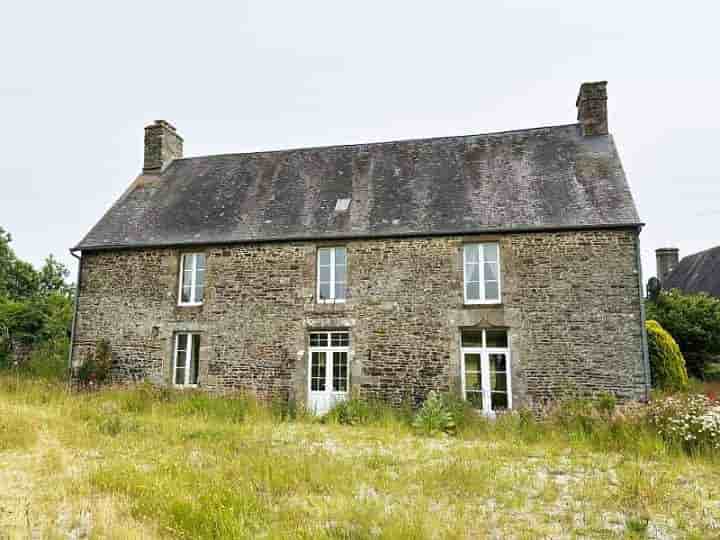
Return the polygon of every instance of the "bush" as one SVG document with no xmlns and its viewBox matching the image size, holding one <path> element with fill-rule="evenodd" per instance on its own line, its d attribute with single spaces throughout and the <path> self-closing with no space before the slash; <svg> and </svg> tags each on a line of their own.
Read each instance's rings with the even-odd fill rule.
<svg viewBox="0 0 720 540">
<path fill-rule="evenodd" d="M 664 390 L 678 391 L 688 389 L 688 377 L 683 356 L 677 344 L 671 335 L 663 329 L 657 321 L 647 320 L 646 325 L 648 340 L 648 349 L 650 360 L 652 386 Z"/>
<path fill-rule="evenodd" d="M 657 429 L 660 435 L 669 442 L 680 445 L 684 450 L 691 452 L 697 450 L 720 450 L 720 403 L 702 395 L 688 395 L 684 396 L 671 396 L 653 402 L 648 406 L 647 417 L 650 424 Z"/>
<path fill-rule="evenodd" d="M 103 384 L 109 380 L 112 363 L 112 358 L 109 340 L 103 339 L 97 341 L 94 352 L 86 357 L 83 363 L 78 370 L 77 375 L 80 383 L 86 386 L 91 386 Z"/>
<path fill-rule="evenodd" d="M 360 396 L 360 394 L 354 388 L 348 400 L 337 402 L 323 418 L 323 421 L 347 425 L 360 425 L 383 424 L 391 423 L 400 419 L 400 411 L 382 401 L 374 399 L 367 399 Z"/>
<path fill-rule="evenodd" d="M 425 401 L 413 420 L 413 426 L 419 431 L 427 435 L 431 435 L 450 432 L 454 430 L 456 426 L 452 411 L 442 396 L 434 391 L 430 391 Z"/>
</svg>

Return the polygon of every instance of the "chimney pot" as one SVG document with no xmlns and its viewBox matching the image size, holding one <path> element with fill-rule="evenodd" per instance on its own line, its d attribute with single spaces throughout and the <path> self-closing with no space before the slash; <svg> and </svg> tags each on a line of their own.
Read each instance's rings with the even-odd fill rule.
<svg viewBox="0 0 720 540">
<path fill-rule="evenodd" d="M 144 159 L 143 174 L 159 174 L 175 159 L 183 158 L 183 139 L 177 133 L 175 127 L 165 120 L 155 120 L 153 124 L 148 125 L 145 129 L 144 148 Z"/>
<path fill-rule="evenodd" d="M 657 277 L 660 281 L 661 285 L 665 284 L 667 278 L 671 272 L 677 265 L 679 261 L 679 248 L 661 248 L 656 250 L 656 268 Z"/>
<path fill-rule="evenodd" d="M 582 84 L 576 101 L 577 113 L 577 117 L 582 129 L 583 136 L 608 135 L 607 100 L 607 81 L 600 81 L 598 82 L 587 82 Z"/>
</svg>

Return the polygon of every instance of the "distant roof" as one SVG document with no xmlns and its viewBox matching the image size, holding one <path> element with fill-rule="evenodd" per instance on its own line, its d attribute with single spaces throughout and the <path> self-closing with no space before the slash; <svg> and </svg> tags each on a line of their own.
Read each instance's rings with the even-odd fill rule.
<svg viewBox="0 0 720 540">
<path fill-rule="evenodd" d="M 714 296 L 720 297 L 720 245 L 710 249 L 684 257 L 670 273 L 662 285 L 664 289 L 680 289 L 686 292 L 705 292 Z"/>
<path fill-rule="evenodd" d="M 447 234 L 640 225 L 640 221 L 611 135 L 583 137 L 578 124 L 565 125 L 490 134 L 176 159 L 158 176 L 141 175 L 75 249 L 84 249 L 283 240 Z"/>
</svg>

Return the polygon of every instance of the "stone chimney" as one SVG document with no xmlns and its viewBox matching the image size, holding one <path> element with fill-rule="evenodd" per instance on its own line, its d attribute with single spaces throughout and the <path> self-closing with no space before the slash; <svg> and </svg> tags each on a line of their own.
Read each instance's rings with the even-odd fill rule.
<svg viewBox="0 0 720 540">
<path fill-rule="evenodd" d="M 662 248 L 656 250 L 656 267 L 657 277 L 660 281 L 661 285 L 664 285 L 669 274 L 677 265 L 679 261 L 679 248 Z"/>
<path fill-rule="evenodd" d="M 583 136 L 608 135 L 607 100 L 607 81 L 600 81 L 598 82 L 587 82 L 582 84 L 576 101 L 577 111 L 577 118 L 581 126 Z"/>
<path fill-rule="evenodd" d="M 175 127 L 168 122 L 163 120 L 156 120 L 154 123 L 145 127 L 144 152 L 144 159 L 143 174 L 159 174 L 173 159 L 183 158 L 183 140 L 177 133 Z"/>
</svg>

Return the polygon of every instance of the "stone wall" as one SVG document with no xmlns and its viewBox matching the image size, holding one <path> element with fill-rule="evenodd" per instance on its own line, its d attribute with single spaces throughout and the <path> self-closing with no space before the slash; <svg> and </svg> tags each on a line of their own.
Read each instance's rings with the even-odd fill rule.
<svg viewBox="0 0 720 540">
<path fill-rule="evenodd" d="M 642 358 L 640 304 L 636 230 L 614 230 L 320 242 L 274 243 L 195 247 L 184 252 L 203 251 L 207 256 L 205 305 L 198 307 L 177 307 L 179 261 L 182 250 L 169 248 L 83 253 L 80 292 L 73 361 L 79 364 L 100 337 L 111 340 L 115 379 L 170 381 L 173 335 L 180 330 L 201 332 L 200 385 L 212 391 L 250 390 L 265 398 L 276 396 L 306 400 L 308 332 L 315 329 L 350 329 L 351 385 L 370 395 L 393 401 L 421 401 L 430 389 L 460 391 L 460 329 L 464 327 L 508 327 L 510 340 L 514 405 L 531 404 L 575 391 L 611 391 L 623 399 L 637 399 L 645 396 L 646 375 Z M 499 240 L 501 248 L 502 306 L 463 306 L 462 249 L 464 242 Z M 315 299 L 315 249 L 330 245 L 346 245 L 348 257 L 348 300 L 346 304 L 316 304 Z"/>
</svg>

